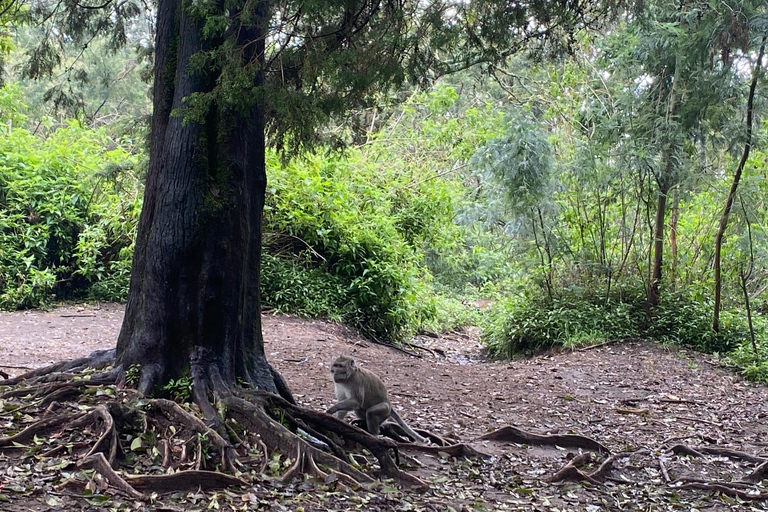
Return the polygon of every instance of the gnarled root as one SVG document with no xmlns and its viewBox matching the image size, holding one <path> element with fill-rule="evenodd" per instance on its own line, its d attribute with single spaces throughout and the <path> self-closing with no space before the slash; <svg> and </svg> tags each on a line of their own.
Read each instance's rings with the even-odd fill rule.
<svg viewBox="0 0 768 512">
<path fill-rule="evenodd" d="M 580 470 L 579 467 L 589 464 L 592 460 L 592 453 L 587 452 L 575 456 L 560 470 L 555 474 L 544 480 L 551 483 L 563 481 L 584 481 L 594 484 L 592 485 L 602 486 L 603 484 Z"/>
<path fill-rule="evenodd" d="M 37 436 L 46 439 L 40 456 L 75 457 L 80 468 L 94 468 L 113 487 L 136 499 L 144 499 L 142 492 L 246 485 L 242 479 L 216 472 L 200 471 L 212 457 L 220 457 L 219 469 L 234 474 L 243 466 L 237 454 L 257 453 L 250 461 L 260 461 L 261 473 L 266 469 L 272 452 L 279 452 L 288 457 L 296 456 L 292 466 L 281 476 L 285 480 L 304 473 L 352 487 L 374 479 L 361 470 L 343 447 L 349 444 L 366 449 L 376 458 L 381 475 L 408 487 L 427 488 L 425 482 L 399 469 L 398 445 L 391 440 L 372 436 L 366 432 L 325 413 L 302 408 L 290 402 L 290 393 L 276 394 L 230 386 L 221 378 L 217 364 L 202 351 L 191 355 L 192 400 L 199 408 L 203 418 L 171 400 L 152 399 L 135 402 L 139 395 L 135 391 L 112 386 L 117 382 L 124 383 L 125 373 L 119 368 L 81 380 L 71 373 L 112 362 L 114 351 L 101 351 L 91 356 L 33 371 L 7 382 L 16 387 L 6 388 L 0 396 L 16 406 L 43 418 L 19 432 L 0 438 L 0 450 L 27 449 L 24 445 Z M 134 453 L 154 459 L 148 466 L 174 469 L 167 475 L 124 476 L 117 471 L 122 450 L 120 440 L 127 437 Z M 139 389 L 157 388 L 158 365 L 148 364 L 140 368 Z M 476 455 L 460 444 L 446 449 L 455 454 Z M 434 434 L 431 441 L 441 445 L 449 443 Z M 110 391 L 103 393 L 92 388 L 106 385 Z M 85 441 L 83 435 L 96 435 L 95 442 Z M 85 412 L 78 411 L 84 403 L 91 408 Z M 52 433 L 69 431 L 66 437 Z M 123 401 L 114 401 L 116 393 Z"/>
</svg>

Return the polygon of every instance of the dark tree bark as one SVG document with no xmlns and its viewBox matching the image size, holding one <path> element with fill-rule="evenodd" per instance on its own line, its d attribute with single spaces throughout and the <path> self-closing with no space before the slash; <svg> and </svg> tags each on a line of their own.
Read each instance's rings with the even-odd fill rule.
<svg viewBox="0 0 768 512">
<path fill-rule="evenodd" d="M 746 120 L 746 139 L 744 149 L 733 178 L 725 206 L 721 216 L 715 240 L 714 269 L 715 299 L 713 317 L 713 330 L 718 333 L 720 329 L 719 315 L 721 307 L 721 291 L 722 287 L 721 264 L 721 254 L 724 235 L 743 171 L 751 150 L 752 140 L 754 97 L 758 79 L 761 73 L 762 60 L 765 52 L 766 38 L 764 35 L 761 44 L 753 73 L 748 96 Z"/>
<path fill-rule="evenodd" d="M 149 170 L 143 209 L 140 217 L 126 314 L 117 344 L 117 361 L 124 371 L 133 365 L 140 365 L 139 391 L 150 395 L 157 386 L 188 373 L 216 386 L 231 386 L 238 379 L 263 389 L 288 395 L 284 383 L 265 360 L 260 317 L 259 277 L 261 241 L 261 219 L 266 187 L 263 101 L 256 101 L 237 111 L 213 105 L 190 121 L 178 113 L 192 94 L 212 92 L 219 76 L 207 66 L 190 67 L 190 58 L 199 52 L 215 48 L 221 41 L 203 38 L 204 16 L 191 15 L 184 0 L 159 0 L 158 9 L 153 115 Z M 230 36 L 241 50 L 242 64 L 253 68 L 254 88 L 263 83 L 264 36 L 266 32 L 266 2 L 259 3 L 253 14 L 260 20 Z"/>
</svg>

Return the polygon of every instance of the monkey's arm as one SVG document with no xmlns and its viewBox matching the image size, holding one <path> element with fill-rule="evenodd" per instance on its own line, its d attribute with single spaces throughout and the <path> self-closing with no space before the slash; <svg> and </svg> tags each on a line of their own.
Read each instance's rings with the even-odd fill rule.
<svg viewBox="0 0 768 512">
<path fill-rule="evenodd" d="M 340 401 L 331 407 L 326 411 L 328 414 L 332 414 L 343 411 L 344 412 L 352 411 L 361 407 L 358 401 L 352 398 L 348 398 Z"/>
</svg>

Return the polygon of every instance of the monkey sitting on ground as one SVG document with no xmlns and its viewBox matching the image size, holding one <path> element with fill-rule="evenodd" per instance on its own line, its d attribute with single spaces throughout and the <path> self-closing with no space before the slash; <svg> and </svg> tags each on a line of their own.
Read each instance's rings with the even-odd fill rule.
<svg viewBox="0 0 768 512">
<path fill-rule="evenodd" d="M 338 402 L 326 411 L 330 414 L 335 414 L 339 419 L 343 419 L 349 411 L 354 411 L 358 418 L 365 422 L 367 431 L 373 435 L 378 435 L 381 424 L 389 417 L 393 418 L 407 434 L 419 442 L 427 444 L 429 441 L 415 432 L 399 415 L 392 407 L 389 401 L 387 391 L 381 379 L 372 372 L 357 366 L 353 358 L 342 356 L 334 360 L 331 366 L 331 372 L 335 387 L 335 394 Z"/>
</svg>

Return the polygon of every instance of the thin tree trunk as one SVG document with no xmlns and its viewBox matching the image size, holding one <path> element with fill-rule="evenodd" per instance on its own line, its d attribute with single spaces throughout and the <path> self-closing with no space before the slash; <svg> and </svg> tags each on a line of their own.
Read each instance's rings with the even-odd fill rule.
<svg viewBox="0 0 768 512">
<path fill-rule="evenodd" d="M 651 284 L 649 292 L 649 305 L 653 308 L 659 304 L 660 292 L 660 285 L 662 277 L 663 252 L 664 242 L 664 226 L 668 188 L 666 186 L 660 189 L 657 201 L 657 206 L 654 224 L 654 251 L 653 268 L 651 278 Z M 671 166 L 671 161 L 668 160 L 668 166 Z"/>
<path fill-rule="evenodd" d="M 734 175 L 725 207 L 721 216 L 719 226 L 715 240 L 714 271 L 715 299 L 713 317 L 713 330 L 718 333 L 720 329 L 719 319 L 722 299 L 721 294 L 722 285 L 721 266 L 721 254 L 723 239 L 742 173 L 750 153 L 752 144 L 752 133 L 754 98 L 757 83 L 762 67 L 762 60 L 765 50 L 766 36 L 764 36 L 761 43 L 750 86 L 747 105 L 746 126 L 746 139 L 743 153 Z"/>
<path fill-rule="evenodd" d="M 679 194 L 675 194 L 674 196 L 670 222 L 670 246 L 672 258 L 670 273 L 670 285 L 673 291 L 674 290 L 677 277 L 678 257 L 678 243 L 677 234 L 679 210 Z"/>
</svg>

